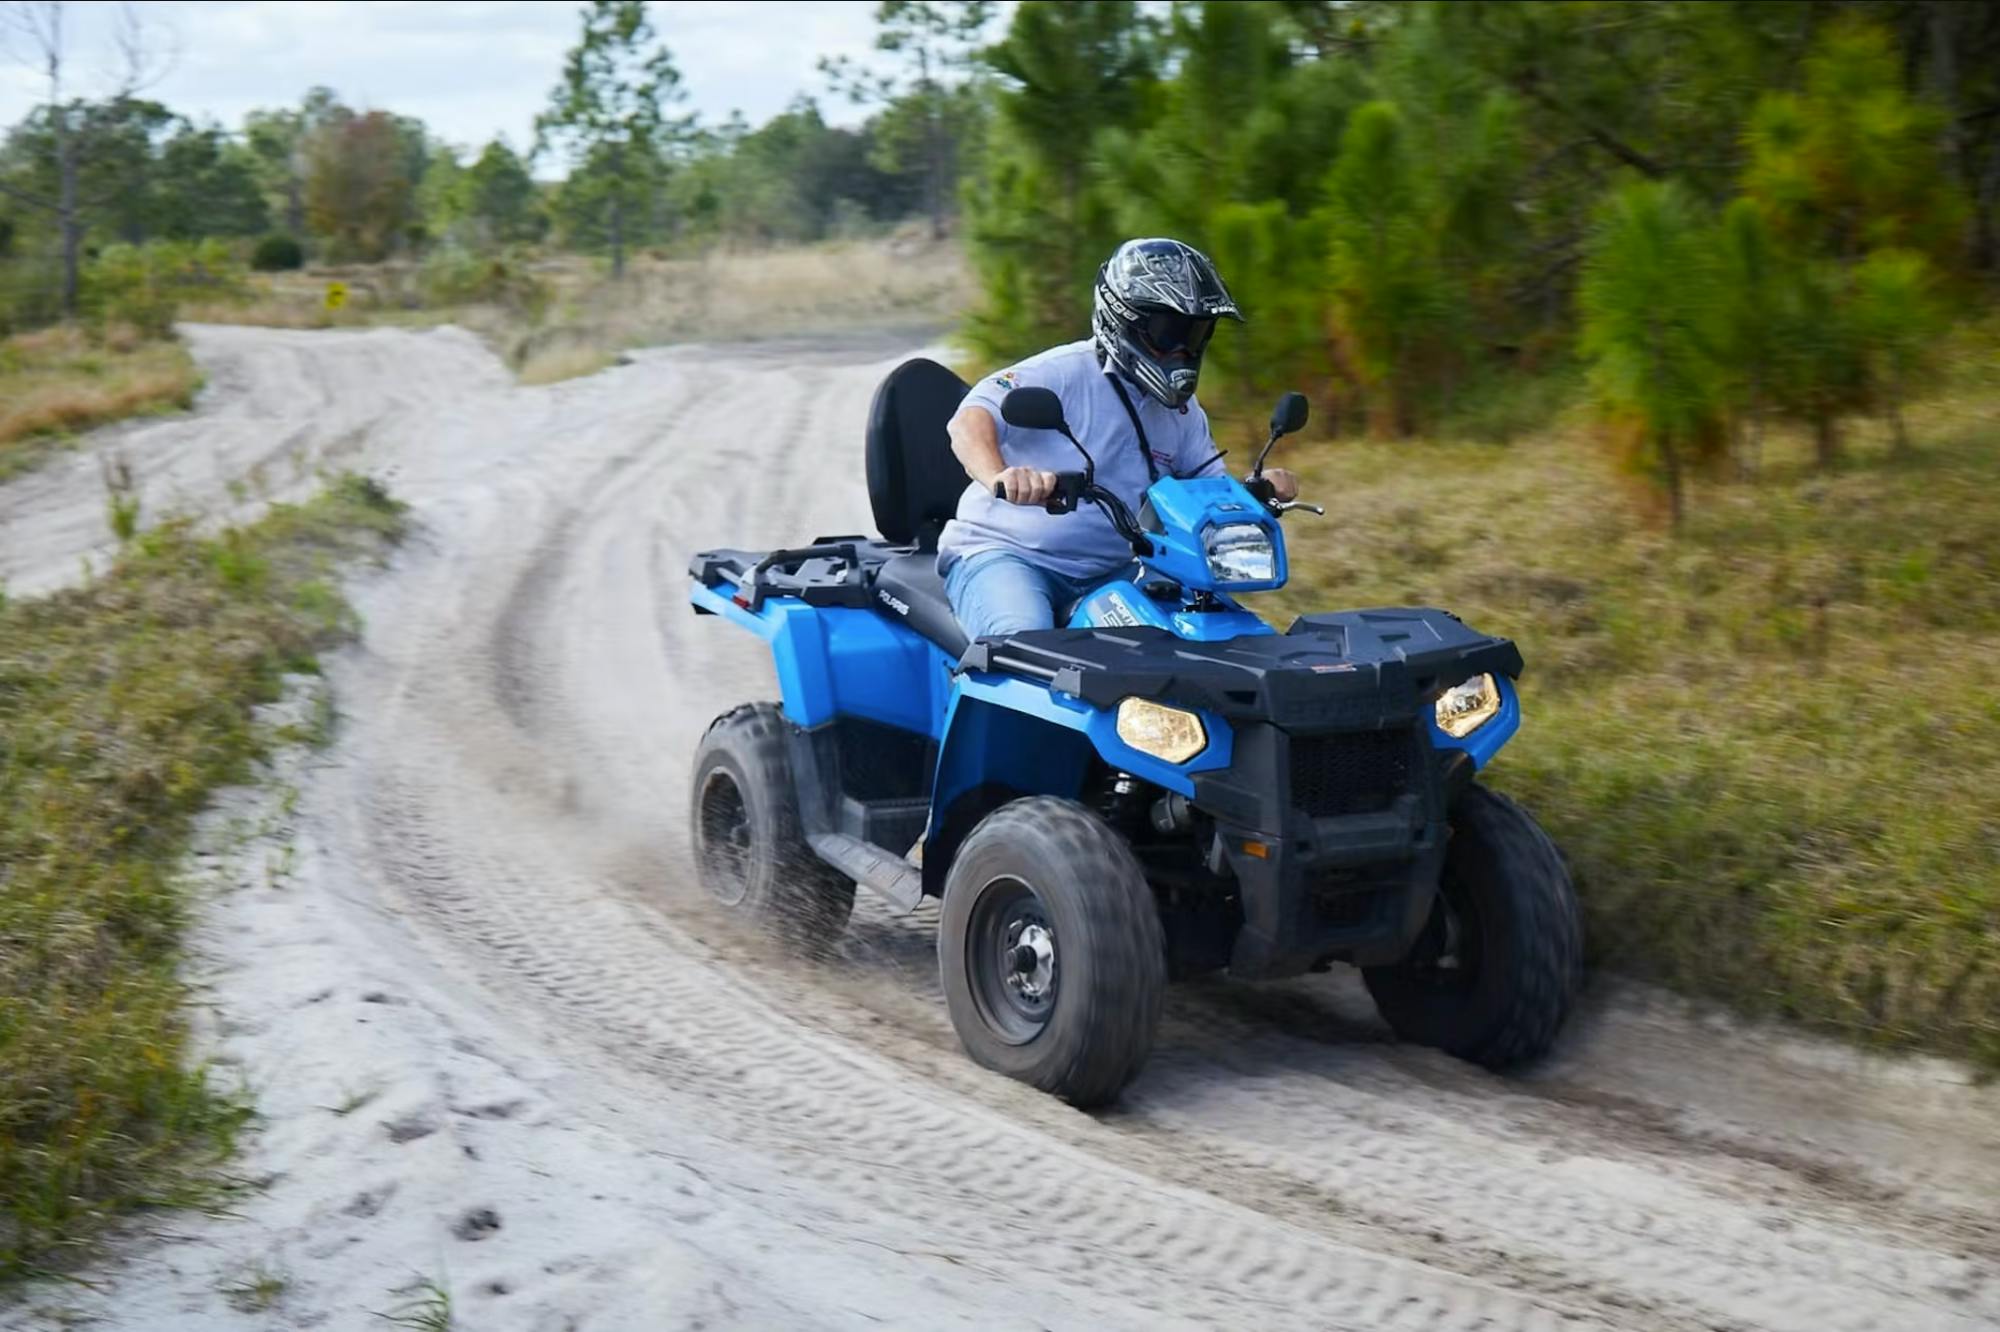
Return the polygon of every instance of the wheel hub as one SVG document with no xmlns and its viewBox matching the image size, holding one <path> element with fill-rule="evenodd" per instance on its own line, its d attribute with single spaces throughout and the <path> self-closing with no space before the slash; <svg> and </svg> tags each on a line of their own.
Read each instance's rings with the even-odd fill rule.
<svg viewBox="0 0 2000 1332">
<path fill-rule="evenodd" d="M 1053 987 L 1056 961 L 1054 936 L 1041 922 L 1017 920 L 1008 929 L 1004 972 L 1009 989 L 1030 1005 L 1039 1005 L 1045 1001 Z"/>
</svg>

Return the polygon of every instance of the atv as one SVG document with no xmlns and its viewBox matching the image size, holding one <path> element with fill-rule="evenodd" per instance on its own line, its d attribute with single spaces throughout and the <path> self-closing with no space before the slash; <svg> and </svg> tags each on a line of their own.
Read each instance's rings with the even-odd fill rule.
<svg viewBox="0 0 2000 1332">
<path fill-rule="evenodd" d="M 955 1030 L 975 1061 L 1086 1107 L 1115 1099 L 1148 1057 L 1169 980 L 1216 972 L 1261 981 L 1352 963 L 1396 1035 L 1499 1069 L 1543 1054 L 1564 1020 L 1579 981 L 1582 926 L 1564 858 L 1532 817 L 1476 777 L 1519 727 L 1519 650 L 1439 609 L 1391 608 L 1302 615 L 1281 634 L 1236 599 L 1287 582 L 1282 515 L 1309 505 L 1279 501 L 1261 470 L 1273 444 L 1305 423 L 1306 399 L 1286 394 L 1249 477 L 1160 478 L 1136 514 L 1094 481 L 1092 464 L 1059 476 L 1051 511 L 1098 505 L 1132 546 L 1141 573 L 1090 593 L 1051 629 L 969 642 L 953 616 L 937 566 L 936 539 L 967 483 L 945 434 L 967 386 L 941 364 L 917 358 L 891 372 L 873 399 L 865 448 L 871 507 L 882 537 L 831 536 L 789 550 L 701 552 L 690 564 L 694 610 L 734 621 L 770 643 L 783 702 L 744 704 L 713 721 L 694 756 L 691 839 L 701 881 L 717 900 L 803 952 L 825 952 L 845 929 L 859 884 L 902 913 L 938 897 L 941 983 Z M 1002 401 L 1010 425 L 1069 434 L 1056 394 L 1022 386 Z"/>
</svg>

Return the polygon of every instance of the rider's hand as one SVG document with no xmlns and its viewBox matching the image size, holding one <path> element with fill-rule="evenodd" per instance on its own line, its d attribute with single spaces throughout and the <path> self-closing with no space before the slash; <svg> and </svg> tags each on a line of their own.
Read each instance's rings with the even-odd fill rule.
<svg viewBox="0 0 2000 1332">
<path fill-rule="evenodd" d="M 1003 489 L 1005 500 L 1015 504 L 1042 507 L 1054 492 L 1057 482 L 1056 473 L 1025 467 L 1006 467 L 994 477 L 995 484 Z"/>
<path fill-rule="evenodd" d="M 1294 501 L 1298 496 L 1300 487 L 1297 475 L 1285 468 L 1268 468 L 1261 474 L 1271 485 L 1274 497 L 1281 502 Z"/>
</svg>

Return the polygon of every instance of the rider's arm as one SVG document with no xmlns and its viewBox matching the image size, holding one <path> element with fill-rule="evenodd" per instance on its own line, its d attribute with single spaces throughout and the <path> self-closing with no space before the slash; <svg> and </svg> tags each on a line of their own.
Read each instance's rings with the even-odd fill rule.
<svg viewBox="0 0 2000 1332">
<path fill-rule="evenodd" d="M 1055 486 L 1054 473 L 1030 468 L 1008 466 L 1001 455 L 997 422 L 988 410 L 981 405 L 968 405 L 959 409 L 947 426 L 953 453 L 974 482 L 986 493 L 993 493 L 996 482 L 1004 488 L 1004 497 L 1015 504 L 1040 505 L 1046 503 Z"/>
</svg>

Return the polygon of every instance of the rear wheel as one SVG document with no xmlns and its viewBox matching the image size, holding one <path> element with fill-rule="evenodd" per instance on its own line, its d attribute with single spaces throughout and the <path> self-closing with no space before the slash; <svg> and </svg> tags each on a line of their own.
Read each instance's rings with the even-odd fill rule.
<svg viewBox="0 0 2000 1332">
<path fill-rule="evenodd" d="M 985 818 L 959 848 L 946 881 L 938 948 L 943 986 L 953 1024 L 973 1060 L 1084 1107 L 1112 1101 L 1145 1062 L 1158 1023 L 1166 980 L 1164 940 L 1151 889 L 1124 839 L 1081 806 L 1065 800 L 1037 797 L 1014 801 Z"/>
<path fill-rule="evenodd" d="M 1559 851 L 1531 816 L 1509 799 L 1475 784 L 1466 789 L 1452 813 L 1452 836 L 1431 917 L 1406 958 L 1391 966 L 1364 968 L 1364 979 L 1383 1017 L 1402 1039 L 1435 1047 L 1498 1070 L 1542 1056 L 1552 1044 L 1572 1004 L 1581 974 L 1582 930 L 1574 889 Z"/>
<path fill-rule="evenodd" d="M 814 855 L 801 831 L 786 747 L 786 723 L 776 705 L 751 703 L 713 721 L 696 752 L 691 801 L 691 833 L 698 873 L 704 887 L 714 899 L 792 948 L 808 953 L 825 952 L 843 932 L 854 902 L 855 885 Z"/>
</svg>

